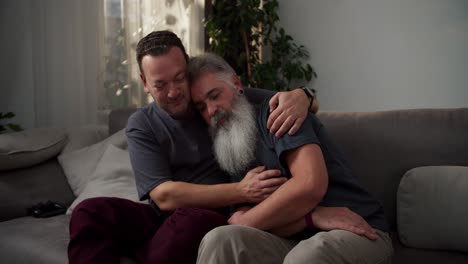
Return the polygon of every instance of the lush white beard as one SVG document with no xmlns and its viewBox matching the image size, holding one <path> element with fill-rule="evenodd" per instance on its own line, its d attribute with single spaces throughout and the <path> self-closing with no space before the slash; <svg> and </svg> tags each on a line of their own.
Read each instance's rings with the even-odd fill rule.
<svg viewBox="0 0 468 264">
<path fill-rule="evenodd" d="M 255 158 L 255 152 L 257 133 L 257 128 L 255 116 L 255 110 L 244 96 L 240 96 L 234 101 L 232 113 L 222 112 L 218 114 L 211 120 L 210 129 L 213 140 L 213 144 L 215 156 L 221 168 L 233 176 L 245 171 L 247 167 Z M 225 123 L 221 126 L 217 127 L 217 120 L 223 117 L 227 117 Z"/>
</svg>

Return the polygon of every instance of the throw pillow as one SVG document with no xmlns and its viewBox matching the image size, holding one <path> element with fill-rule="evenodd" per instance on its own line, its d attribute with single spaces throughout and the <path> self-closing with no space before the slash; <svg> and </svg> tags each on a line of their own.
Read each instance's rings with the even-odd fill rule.
<svg viewBox="0 0 468 264">
<path fill-rule="evenodd" d="M 85 199 L 96 197 L 116 197 L 129 199 L 134 201 L 138 201 L 135 181 L 128 152 L 118 148 L 111 144 L 108 144 L 105 151 L 89 181 L 83 191 L 74 201 L 68 209 L 67 214 L 70 214 L 76 206 Z"/>
<path fill-rule="evenodd" d="M 18 132 L 3 134 L 0 135 L 0 170 L 8 170 L 22 168 L 38 164 L 51 158 L 56 156 L 61 151 L 65 144 L 67 137 L 64 129 L 56 128 L 34 128 Z"/>
<path fill-rule="evenodd" d="M 83 191 L 91 176 L 97 166 L 99 161 L 106 150 L 108 143 L 122 149 L 127 149 L 127 144 L 125 132 L 125 128 L 115 134 L 100 142 L 84 148 L 74 151 L 65 153 L 58 156 L 58 160 L 62 167 L 67 178 L 69 184 L 75 196 L 79 196 Z"/>
<path fill-rule="evenodd" d="M 402 243 L 407 246 L 418 248 L 468 251 L 468 229 L 465 227 L 468 222 L 468 208 L 465 203 L 468 201 L 468 167 L 452 166 L 431 166 L 417 168 L 407 171 L 401 180 L 397 193 L 397 212 L 398 232 Z"/>
</svg>

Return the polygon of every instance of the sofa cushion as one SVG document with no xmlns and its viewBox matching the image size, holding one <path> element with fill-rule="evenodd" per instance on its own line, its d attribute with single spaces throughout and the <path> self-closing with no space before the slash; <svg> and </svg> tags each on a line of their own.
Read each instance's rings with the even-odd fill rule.
<svg viewBox="0 0 468 264">
<path fill-rule="evenodd" d="M 64 129 L 56 128 L 35 128 L 17 132 L 4 134 L 0 135 L 0 170 L 8 170 L 28 167 L 45 161 L 57 155 L 65 145 L 67 137 Z"/>
<path fill-rule="evenodd" d="M 59 264 L 68 263 L 68 259 L 67 250 L 69 242 L 69 229 L 70 215 L 61 215 L 49 218 L 42 218 L 24 217 L 0 223 L 0 249 L 1 263 L 30 264 L 28 263 L 43 264 Z M 122 257 L 120 263 L 123 264 L 135 264 L 136 261 L 127 257 Z"/>
<path fill-rule="evenodd" d="M 56 159 L 51 159 L 38 165 L 26 168 L 0 172 L 0 222 L 19 217 L 26 216 L 27 212 L 26 208 L 28 208 L 40 202 L 44 202 L 51 200 L 67 206 L 71 204 L 75 198 L 60 165 Z"/>
<path fill-rule="evenodd" d="M 389 232 L 392 239 L 394 251 L 395 253 L 393 258 L 392 263 L 399 264 L 417 264 L 415 263 L 434 264 L 446 263 L 455 264 L 464 264 L 468 263 L 468 254 L 461 252 L 452 251 L 444 250 L 435 250 L 414 248 L 403 246 L 400 242 L 397 232 Z"/>
<path fill-rule="evenodd" d="M 83 191 L 75 200 L 69 208 L 67 214 L 71 213 L 75 206 L 83 200 L 88 198 L 104 196 L 111 197 L 116 197 L 129 199 L 134 201 L 138 201 L 135 181 L 128 152 L 118 148 L 111 144 L 108 144 L 105 152 L 99 162 L 95 170 Z"/>
<path fill-rule="evenodd" d="M 70 127 L 66 128 L 67 136 L 68 140 L 61 153 L 62 154 L 74 151 L 91 145 L 99 142 L 105 139 L 108 135 L 108 127 L 104 125 L 86 125 L 84 126 L 74 127 Z"/>
<path fill-rule="evenodd" d="M 468 229 L 465 227 L 468 222 L 468 208 L 465 203 L 468 199 L 468 167 L 454 166 L 428 166 L 411 169 L 402 177 L 397 194 L 397 212 L 398 232 L 402 243 L 407 246 L 417 248 L 468 251 Z"/>
<path fill-rule="evenodd" d="M 56 217 L 46 218 L 42 218 L 24 217 L 0 223 L 0 254 L 2 263 L 38 263 L 59 264 L 68 263 L 67 250 L 69 239 L 69 222 L 70 216 L 66 215 L 61 215 Z"/>
<path fill-rule="evenodd" d="M 63 169 L 72 190 L 75 196 L 79 196 L 83 191 L 87 184 L 98 163 L 105 151 L 109 143 L 120 148 L 125 149 L 127 148 L 127 143 L 124 128 L 115 134 L 100 142 L 84 148 L 75 151 L 64 153 L 58 156 L 59 162 Z"/>
<path fill-rule="evenodd" d="M 117 132 L 126 127 L 128 119 L 137 109 L 133 107 L 129 107 L 131 108 L 121 108 L 112 110 L 109 115 L 108 121 L 109 135 L 111 135 Z"/>
</svg>

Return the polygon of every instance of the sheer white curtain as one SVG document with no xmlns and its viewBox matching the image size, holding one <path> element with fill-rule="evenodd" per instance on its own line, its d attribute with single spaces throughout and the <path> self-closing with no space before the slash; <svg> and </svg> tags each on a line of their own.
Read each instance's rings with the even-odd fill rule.
<svg viewBox="0 0 468 264">
<path fill-rule="evenodd" d="M 60 1 L 55 0 L 37 1 L 32 0 L 31 4 L 32 26 L 31 34 L 33 43 L 33 63 L 35 67 L 34 75 L 36 96 L 35 101 L 36 119 L 37 125 L 72 126 L 98 122 L 96 113 L 99 94 L 98 74 L 100 57 L 99 50 L 100 23 L 99 16 L 100 8 L 99 1 L 91 0 L 78 1 L 74 0 Z"/>
<path fill-rule="evenodd" d="M 16 122 L 26 128 L 52 126 L 63 127 L 97 122 L 97 76 L 99 55 L 96 48 L 98 44 L 99 29 L 97 16 L 99 4 L 96 0 L 71 1 L 45 0 L 37 1 L 33 0 L 27 1 L 6 0 L 1 2 L 2 16 L 2 47 L 2 52 L 7 55 L 1 67 L 2 73 L 6 75 L 2 80 L 2 110 L 7 109 L 17 114 Z"/>
<path fill-rule="evenodd" d="M 1 76 L 0 99 L 0 112 L 14 111 L 17 115 L 14 121 L 26 128 L 37 127 L 67 127 L 95 123 L 104 123 L 109 109 L 128 106 L 140 106 L 147 102 L 139 81 L 134 49 L 138 40 L 152 30 L 169 29 L 181 36 L 191 56 L 198 53 L 203 49 L 203 29 L 202 25 L 203 9 L 203 0 L 163 0 L 157 1 L 143 0 L 3 0 L 0 3 L 0 27 L 3 35 L 0 49 L 4 55 L 0 63 Z M 109 2 L 121 7 L 116 10 L 108 10 Z M 109 26 L 116 21 L 114 15 L 121 16 L 119 25 Z M 124 29 L 117 38 L 111 30 Z M 120 50 L 115 45 L 119 39 L 124 46 Z M 105 87 L 113 87 L 112 92 Z M 113 80 L 120 80 L 112 85 Z M 115 49 L 120 53 L 114 54 Z M 110 60 L 115 64 L 109 65 Z"/>
</svg>

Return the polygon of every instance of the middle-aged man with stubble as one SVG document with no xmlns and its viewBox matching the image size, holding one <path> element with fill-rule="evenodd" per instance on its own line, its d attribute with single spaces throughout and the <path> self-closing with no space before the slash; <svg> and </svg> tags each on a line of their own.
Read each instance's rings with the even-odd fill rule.
<svg viewBox="0 0 468 264">
<path fill-rule="evenodd" d="M 129 119 L 126 130 L 131 161 L 136 179 L 137 191 L 141 200 L 149 200 L 149 205 L 118 198 L 102 197 L 85 200 L 74 209 L 70 225 L 70 242 L 68 250 L 70 263 L 120 263 L 121 256 L 127 255 L 137 259 L 141 263 L 195 263 L 199 244 L 204 235 L 213 228 L 227 224 L 226 206 L 244 203 L 259 203 L 268 197 L 286 181 L 279 170 L 268 170 L 260 166 L 248 171 L 240 182 L 230 183 L 228 175 L 220 169 L 213 156 L 212 142 L 202 118 L 192 107 L 186 71 L 188 57 L 180 40 L 174 33 L 167 31 L 157 31 L 147 35 L 137 44 L 137 59 L 145 92 L 153 97 L 154 102 L 138 110 Z M 278 136 L 287 131 L 295 133 L 305 118 L 310 101 L 301 89 L 295 91 L 275 94 L 270 101 L 272 111 L 270 115 L 269 126 Z M 367 228 L 367 223 L 355 213 L 341 208 L 325 208 L 313 214 L 319 226 L 322 220 L 324 227 L 345 229 L 372 237 L 372 233 Z M 252 89 L 246 89 L 247 98 L 255 105 L 272 94 Z"/>
<path fill-rule="evenodd" d="M 353 174 L 345 158 L 329 137 L 325 128 L 313 114 L 309 115 L 296 135 L 285 135 L 278 138 L 271 134 L 267 127 L 267 120 L 270 114 L 268 101 L 254 106 L 244 96 L 244 90 L 238 77 L 232 68 L 221 58 L 212 53 L 191 58 L 188 69 L 193 103 L 209 126 L 216 158 L 222 169 L 228 172 L 235 181 L 241 180 L 246 171 L 260 163 L 270 169 L 279 169 L 289 180 L 261 202 L 239 207 L 232 215 L 229 220 L 230 225 L 215 228 L 206 235 L 201 244 L 198 259 L 199 264 L 220 264 L 235 263 L 239 264 L 282 263 L 298 264 L 315 263 L 391 263 L 393 249 L 382 207 L 360 184 L 358 180 Z M 378 239 L 372 240 L 345 230 L 320 230 L 310 214 L 319 206 L 342 206 L 350 208 L 362 216 L 375 230 Z"/>
</svg>

